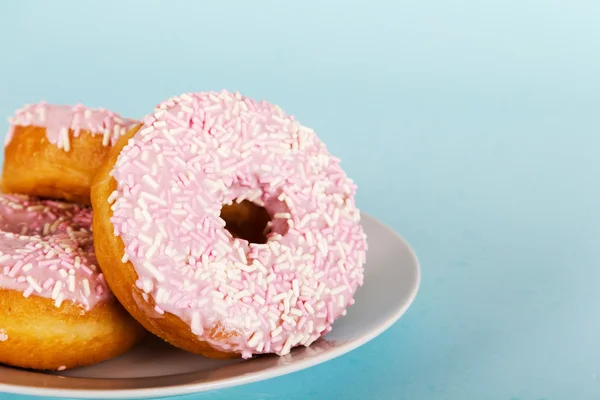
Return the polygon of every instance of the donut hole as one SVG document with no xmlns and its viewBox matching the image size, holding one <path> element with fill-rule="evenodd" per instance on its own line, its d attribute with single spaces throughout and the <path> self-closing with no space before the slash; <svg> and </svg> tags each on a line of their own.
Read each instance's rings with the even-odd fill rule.
<svg viewBox="0 0 600 400">
<path fill-rule="evenodd" d="M 267 242 L 267 236 L 270 232 L 270 227 L 271 217 L 265 208 L 247 200 L 240 202 L 235 202 L 223 205 L 220 216 L 226 223 L 225 228 L 231 233 L 233 237 L 246 240 L 250 243 L 263 244 Z"/>
</svg>

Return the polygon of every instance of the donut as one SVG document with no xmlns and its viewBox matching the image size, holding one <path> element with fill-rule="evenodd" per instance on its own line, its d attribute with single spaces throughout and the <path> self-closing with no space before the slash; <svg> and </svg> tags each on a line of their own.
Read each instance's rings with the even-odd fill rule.
<svg viewBox="0 0 600 400">
<path fill-rule="evenodd" d="M 226 91 L 218 92 L 187 93 L 164 101 L 137 126 L 126 133 L 111 150 L 95 178 L 92 188 L 92 203 L 94 210 L 94 233 L 98 260 L 113 292 L 127 310 L 148 330 L 179 348 L 213 358 L 251 357 L 268 353 L 284 355 L 297 346 L 307 346 L 330 331 L 335 320 L 345 314 L 357 288 L 362 285 L 367 244 L 354 198 L 356 187 L 312 129 L 303 126 L 276 106 Z"/>
<path fill-rule="evenodd" d="M 113 112 L 103 109 L 87 108 L 80 104 L 74 106 L 49 104 L 42 102 L 34 105 L 27 105 L 17 111 L 13 118 L 9 119 L 10 127 L 5 140 L 5 160 L 2 177 L 2 192 L 7 193 L 18 193 L 48 198 L 59 199 L 90 205 L 90 187 L 94 174 L 110 148 L 136 121 L 123 119 Z"/>
<path fill-rule="evenodd" d="M 50 200 L 40 200 L 22 195 L 0 195 L 0 311 L 0 363 L 23 368 L 42 370 L 63 370 L 93 364 L 120 355 L 140 341 L 146 331 L 126 313 L 111 293 L 97 264 L 91 232 L 92 215 L 90 209 L 76 205 Z"/>
</svg>

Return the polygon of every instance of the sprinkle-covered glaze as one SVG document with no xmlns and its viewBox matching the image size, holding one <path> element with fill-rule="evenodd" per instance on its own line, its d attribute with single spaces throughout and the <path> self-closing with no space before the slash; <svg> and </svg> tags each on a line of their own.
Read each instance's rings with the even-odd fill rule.
<svg viewBox="0 0 600 400">
<path fill-rule="evenodd" d="M 82 130 L 94 135 L 103 135 L 102 145 L 111 146 L 129 129 L 139 121 L 121 118 L 117 113 L 101 108 L 88 108 L 80 104 L 72 106 L 68 105 L 55 105 L 42 102 L 33 105 L 27 105 L 15 112 L 14 118 L 9 118 L 10 128 L 5 141 L 5 146 L 10 143 L 14 135 L 15 126 L 35 126 L 45 128 L 48 141 L 61 149 L 69 151 L 71 147 L 71 137 L 78 138 Z"/>
<path fill-rule="evenodd" d="M 0 288 L 21 291 L 26 298 L 32 295 L 53 299 L 55 307 L 60 307 L 67 300 L 88 310 L 98 303 L 112 297 L 104 280 L 103 275 L 97 267 L 91 231 L 92 214 L 90 209 L 78 205 L 48 200 L 40 200 L 19 195 L 0 195 Z"/>
<path fill-rule="evenodd" d="M 117 183 L 117 190 L 110 195 L 114 231 L 125 243 L 123 262 L 131 261 L 139 277 L 137 287 L 154 300 L 156 314 L 169 312 L 188 323 L 192 332 L 222 351 L 241 353 L 246 358 L 259 353 L 287 354 L 296 345 L 308 345 L 330 330 L 335 319 L 344 314 L 362 280 L 367 242 L 360 223 L 360 214 L 354 203 L 355 186 L 313 131 L 301 125 L 274 105 L 224 91 L 186 94 L 161 103 L 121 152 L 111 173 Z M 258 244 L 232 237 L 219 214 L 223 205 L 247 199 L 266 209 L 272 218 L 267 244 Z M 226 343 L 212 341 L 209 333 L 217 324 L 233 335 Z"/>
</svg>

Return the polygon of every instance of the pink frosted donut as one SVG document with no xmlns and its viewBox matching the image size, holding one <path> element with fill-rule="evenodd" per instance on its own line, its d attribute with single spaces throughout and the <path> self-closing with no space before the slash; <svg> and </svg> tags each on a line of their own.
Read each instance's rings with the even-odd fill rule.
<svg viewBox="0 0 600 400">
<path fill-rule="evenodd" d="M 5 162 L 3 172 L 3 190 L 7 193 L 18 193 L 51 198 L 64 199 L 89 205 L 89 192 L 93 176 L 112 145 L 130 128 L 138 122 L 134 120 L 121 118 L 116 113 L 103 109 L 88 108 L 80 104 L 73 106 L 49 104 L 42 102 L 34 105 L 27 105 L 15 113 L 14 117 L 9 119 L 10 127 L 5 140 Z"/>
<path fill-rule="evenodd" d="M 117 145 L 98 175 L 91 192 L 95 211 L 103 215 L 109 204 L 112 211 L 108 226 L 97 220 L 94 226 L 96 240 L 103 239 L 99 260 L 113 291 L 132 315 L 148 329 L 181 348 L 214 357 L 235 353 L 246 358 L 263 353 L 287 354 L 296 345 L 308 346 L 331 329 L 332 324 L 352 304 L 355 291 L 362 283 L 367 243 L 354 200 L 355 186 L 312 129 L 303 126 L 274 105 L 225 91 L 184 94 L 161 103 L 137 131 L 133 130 L 123 138 L 122 149 Z M 246 201 L 264 207 L 271 220 L 266 229 L 266 243 L 253 243 L 233 235 L 225 228 L 222 207 Z M 249 213 L 242 208 L 238 215 Z"/>
<path fill-rule="evenodd" d="M 101 108 L 89 108 L 81 104 L 72 105 L 63 105 L 49 104 L 43 101 L 37 104 L 28 104 L 16 111 L 14 116 L 8 120 L 11 126 L 5 139 L 5 147 L 12 141 L 16 128 L 32 126 L 44 128 L 47 140 L 58 148 L 68 152 L 71 148 L 71 141 L 80 137 L 83 130 L 94 136 L 102 136 L 102 146 L 112 146 L 127 130 L 138 122 L 132 119 L 122 118 L 115 112 Z"/>
<path fill-rule="evenodd" d="M 92 215 L 91 210 L 79 206 L 50 200 L 44 201 L 19 195 L 0 195 L 0 310 L 0 326 L 4 340 L 0 341 L 0 362 L 21 367 L 39 369 L 64 369 L 96 362 L 123 352 L 138 340 L 141 330 L 118 305 L 108 288 L 96 261 L 91 230 Z M 109 339 L 117 342 L 106 343 Z M 116 338 L 116 334 L 125 336 Z"/>
<path fill-rule="evenodd" d="M 21 291 L 26 298 L 33 294 L 54 300 L 55 307 L 60 308 L 63 301 L 68 300 L 78 304 L 88 310 L 101 301 L 106 301 L 112 296 L 105 282 L 102 274 L 97 267 L 91 232 L 92 214 L 90 209 L 76 205 L 49 200 L 39 200 L 22 195 L 0 195 L 0 288 Z"/>
</svg>

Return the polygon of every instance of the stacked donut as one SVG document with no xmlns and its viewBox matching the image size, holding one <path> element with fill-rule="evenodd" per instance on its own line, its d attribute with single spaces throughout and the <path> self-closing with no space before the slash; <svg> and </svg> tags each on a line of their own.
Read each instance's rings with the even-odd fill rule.
<svg viewBox="0 0 600 400">
<path fill-rule="evenodd" d="M 362 281 L 367 245 L 354 199 L 356 187 L 314 132 L 272 104 L 225 91 L 186 94 L 166 100 L 140 122 L 121 118 L 110 111 L 42 104 L 22 108 L 12 120 L 6 143 L 2 187 L 5 194 L 0 200 L 0 303 L 9 311 L 0 316 L 0 363 L 39 369 L 62 369 L 94 363 L 122 353 L 140 340 L 145 329 L 177 347 L 212 358 L 250 357 L 269 353 L 284 355 L 297 346 L 308 346 L 331 330 L 335 319 L 344 315 Z M 42 332 L 53 346 L 39 347 Z"/>
</svg>

